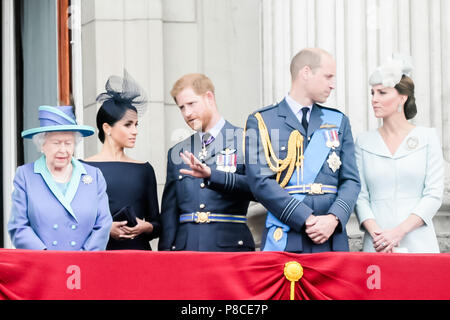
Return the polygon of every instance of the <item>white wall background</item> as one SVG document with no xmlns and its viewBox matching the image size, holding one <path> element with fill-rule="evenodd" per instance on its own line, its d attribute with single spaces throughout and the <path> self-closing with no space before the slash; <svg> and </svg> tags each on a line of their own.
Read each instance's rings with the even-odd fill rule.
<svg viewBox="0 0 450 320">
<path fill-rule="evenodd" d="M 394 52 L 404 53 L 412 56 L 415 68 L 412 75 L 416 85 L 416 96 L 418 108 L 418 115 L 415 122 L 420 125 L 437 127 L 444 141 L 444 146 L 447 162 L 450 158 L 450 138 L 443 132 L 449 132 L 450 83 L 449 62 L 445 57 L 450 57 L 450 21 L 446 18 L 450 11 L 450 1 L 446 0 L 318 0 L 262 0 L 263 14 L 263 35 L 262 39 L 263 55 L 263 100 L 265 104 L 282 97 L 289 88 L 289 79 L 288 70 L 290 58 L 302 48 L 318 46 L 327 50 L 335 56 L 337 61 L 337 87 L 334 95 L 329 98 L 327 105 L 336 106 L 351 117 L 354 135 L 379 126 L 371 111 L 369 89 L 367 79 L 376 66 Z"/>
</svg>

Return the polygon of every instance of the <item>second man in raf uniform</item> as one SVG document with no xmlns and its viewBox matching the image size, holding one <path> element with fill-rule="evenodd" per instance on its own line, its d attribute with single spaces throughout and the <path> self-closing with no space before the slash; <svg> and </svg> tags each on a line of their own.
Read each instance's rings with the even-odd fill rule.
<svg viewBox="0 0 450 320">
<path fill-rule="evenodd" d="M 186 74 L 174 84 L 171 94 L 179 108 L 185 121 L 196 133 L 171 148 L 168 153 L 167 173 L 166 182 L 163 194 L 161 211 L 162 233 L 159 240 L 159 250 L 218 251 L 253 251 L 255 247 L 252 235 L 246 223 L 247 209 L 252 196 L 245 177 L 245 168 L 243 164 L 242 143 L 242 129 L 232 125 L 221 116 L 217 108 L 213 84 L 209 78 L 202 74 Z"/>
<path fill-rule="evenodd" d="M 354 154 L 354 143 L 348 118 L 337 110 L 318 105 L 326 101 L 334 87 L 336 64 L 331 55 L 323 50 L 314 48 L 300 51 L 291 61 L 291 91 L 280 103 L 264 108 L 249 116 L 246 126 L 245 163 L 250 187 L 255 197 L 268 211 L 262 242 L 263 251 L 285 251 L 303 253 L 331 251 L 349 251 L 349 246 L 346 231 L 346 224 L 353 210 L 360 188 L 360 182 Z"/>
</svg>

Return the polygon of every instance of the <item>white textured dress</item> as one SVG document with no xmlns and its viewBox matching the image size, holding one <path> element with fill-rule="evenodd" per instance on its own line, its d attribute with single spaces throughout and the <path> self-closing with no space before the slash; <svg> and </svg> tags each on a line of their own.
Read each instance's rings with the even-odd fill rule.
<svg viewBox="0 0 450 320">
<path fill-rule="evenodd" d="M 378 130 L 369 131 L 362 134 L 358 137 L 355 146 L 356 158 L 361 180 L 361 191 L 358 198 L 355 210 L 360 226 L 364 230 L 362 223 L 368 219 L 375 219 L 381 229 L 391 229 L 403 222 L 409 215 L 413 213 L 422 218 L 425 224 L 404 236 L 398 247 L 410 253 L 439 253 L 439 248 L 432 219 L 441 206 L 444 187 L 444 169 L 442 151 L 437 133 L 435 128 L 415 127 L 404 139 L 394 155 L 391 154 Z M 365 229 L 363 251 L 368 252 L 375 252 L 370 234 Z"/>
</svg>

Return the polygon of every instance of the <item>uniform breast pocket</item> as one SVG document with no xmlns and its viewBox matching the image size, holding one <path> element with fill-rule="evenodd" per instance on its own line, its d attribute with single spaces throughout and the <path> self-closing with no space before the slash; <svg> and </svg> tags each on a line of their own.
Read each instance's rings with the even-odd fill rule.
<svg viewBox="0 0 450 320">
<path fill-rule="evenodd" d="M 221 248 L 223 252 L 224 251 L 253 251 L 255 248 L 254 240 L 247 226 L 243 224 L 224 223 L 223 227 L 217 231 L 217 246 Z"/>
<path fill-rule="evenodd" d="M 287 157 L 288 149 L 288 140 L 282 140 L 278 141 L 274 140 L 272 143 L 272 146 L 278 158 L 282 160 L 286 158 Z"/>
<path fill-rule="evenodd" d="M 182 175 L 180 174 L 178 178 L 177 184 L 177 197 L 180 203 L 188 202 L 191 199 L 189 195 L 194 189 L 193 190 L 194 182 L 195 178 L 192 177 L 187 175 Z"/>
</svg>

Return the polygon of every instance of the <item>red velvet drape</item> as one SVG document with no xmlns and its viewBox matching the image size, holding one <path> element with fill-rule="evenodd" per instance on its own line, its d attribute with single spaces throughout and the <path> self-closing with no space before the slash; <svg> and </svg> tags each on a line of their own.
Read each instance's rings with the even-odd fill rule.
<svg viewBox="0 0 450 320">
<path fill-rule="evenodd" d="M 344 253 L 297 254 L 275 252 L 234 253 L 164 252 L 122 251 L 94 252 L 61 252 L 0 249 L 0 299 L 116 299 L 205 300 L 289 299 L 290 283 L 283 274 L 284 264 L 290 261 L 297 261 L 303 266 L 304 275 L 295 285 L 295 299 L 450 299 L 450 254 L 396 254 Z"/>
</svg>

